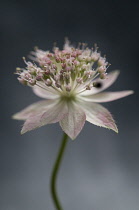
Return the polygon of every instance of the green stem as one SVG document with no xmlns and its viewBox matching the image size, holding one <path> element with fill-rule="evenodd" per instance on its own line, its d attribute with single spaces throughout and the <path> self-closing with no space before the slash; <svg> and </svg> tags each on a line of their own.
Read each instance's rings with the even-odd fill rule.
<svg viewBox="0 0 139 210">
<path fill-rule="evenodd" d="M 56 188 L 56 182 L 57 176 L 59 169 L 62 159 L 64 152 L 67 142 L 68 137 L 67 134 L 64 133 L 63 136 L 60 148 L 55 162 L 51 177 L 51 192 L 53 200 L 54 203 L 57 210 L 62 210 L 62 208 L 57 195 Z"/>
</svg>

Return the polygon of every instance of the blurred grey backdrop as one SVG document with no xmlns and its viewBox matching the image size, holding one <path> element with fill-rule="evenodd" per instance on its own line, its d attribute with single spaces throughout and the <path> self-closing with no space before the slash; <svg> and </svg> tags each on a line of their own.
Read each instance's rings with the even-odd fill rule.
<svg viewBox="0 0 139 210">
<path fill-rule="evenodd" d="M 30 88 L 22 86 L 18 82 L 14 74 L 16 66 L 25 67 L 21 56 L 27 56 L 34 46 L 38 46 L 44 50 L 51 49 L 54 41 L 62 48 L 65 35 L 74 43 L 83 42 L 87 42 L 91 48 L 96 42 L 103 55 L 106 54 L 108 61 L 112 64 L 107 71 L 121 69 L 121 74 L 117 81 L 111 88 L 111 90 L 124 90 L 133 89 L 136 94 L 104 105 L 113 113 L 119 129 L 118 135 L 112 131 L 94 126 L 91 124 L 87 123 L 77 139 L 74 141 L 69 140 L 66 152 L 59 175 L 58 182 L 58 191 L 64 210 L 139 210 L 139 136 L 138 132 L 139 120 L 139 97 L 138 93 L 139 89 L 139 67 L 138 63 L 139 59 L 139 50 L 138 46 L 139 42 L 139 6 L 137 1 L 109 1 L 74 0 L 66 1 L 62 0 L 28 1 L 18 1 L 6 0 L 1 3 L 0 14 L 1 28 L 1 73 L 0 80 L 1 108 L 0 114 L 1 118 L 0 135 L 0 210 L 55 210 L 49 192 L 49 181 L 52 168 L 59 146 L 61 140 L 62 132 L 58 124 L 49 125 L 21 136 L 20 131 L 23 122 L 11 120 L 11 116 L 28 105 L 40 99 L 33 94 Z"/>
</svg>

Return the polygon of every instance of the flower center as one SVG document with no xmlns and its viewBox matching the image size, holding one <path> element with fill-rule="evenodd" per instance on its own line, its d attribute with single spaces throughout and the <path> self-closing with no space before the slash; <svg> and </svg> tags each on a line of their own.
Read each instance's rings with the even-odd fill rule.
<svg viewBox="0 0 139 210">
<path fill-rule="evenodd" d="M 64 101 L 70 102 L 71 101 L 76 101 L 76 96 L 72 94 L 68 94 L 66 95 L 61 95 L 61 100 Z"/>
<path fill-rule="evenodd" d="M 87 48 L 85 44 L 82 44 L 79 48 L 75 48 L 69 45 L 69 41 L 67 39 L 63 50 L 59 50 L 59 48 L 54 47 L 53 54 L 48 51 L 44 51 L 37 49 L 32 54 L 32 59 L 37 62 L 39 66 L 31 62 L 26 62 L 25 57 L 24 60 L 27 66 L 26 69 L 17 68 L 17 74 L 19 75 L 18 80 L 23 84 L 31 86 L 35 85 L 40 86 L 40 81 L 43 87 L 43 88 L 48 90 L 50 87 L 56 90 L 60 93 L 62 99 L 67 100 L 74 100 L 77 93 L 82 91 L 89 90 L 93 87 L 97 87 L 97 88 L 101 87 L 101 83 L 94 85 L 93 81 L 98 75 L 101 79 L 105 79 L 106 75 L 106 71 L 108 66 L 108 64 L 105 57 L 102 57 L 97 51 L 96 47 L 95 50 Z"/>
</svg>

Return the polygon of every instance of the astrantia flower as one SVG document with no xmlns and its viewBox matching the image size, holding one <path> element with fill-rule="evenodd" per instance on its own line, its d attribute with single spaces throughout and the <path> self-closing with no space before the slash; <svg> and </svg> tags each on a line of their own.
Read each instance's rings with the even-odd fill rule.
<svg viewBox="0 0 139 210">
<path fill-rule="evenodd" d="M 77 48 L 71 47 L 68 40 L 66 40 L 63 51 L 55 47 L 52 52 L 36 49 L 31 56 L 33 62 L 28 62 L 24 59 L 27 66 L 25 69 L 17 68 L 18 79 L 22 84 L 30 86 L 36 95 L 47 100 L 43 100 L 33 104 L 13 116 L 14 119 L 25 120 L 25 122 L 21 131 L 22 134 L 26 132 L 48 124 L 59 122 L 63 130 L 71 139 L 75 139 L 82 129 L 84 125 L 85 121 L 87 121 L 95 125 L 111 129 L 118 133 L 118 130 L 113 118 L 109 111 L 105 108 L 97 103 L 108 102 L 127 96 L 133 93 L 133 91 L 107 92 L 101 92 L 114 83 L 118 76 L 119 72 L 117 71 L 107 74 L 106 71 L 108 66 L 108 62 L 106 62 L 106 58 L 101 56 L 97 49 L 88 49 L 84 43 Z"/>
</svg>

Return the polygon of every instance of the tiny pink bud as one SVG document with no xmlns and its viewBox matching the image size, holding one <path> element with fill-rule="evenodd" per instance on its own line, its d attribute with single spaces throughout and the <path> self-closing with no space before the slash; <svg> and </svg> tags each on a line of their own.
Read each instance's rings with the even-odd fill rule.
<svg viewBox="0 0 139 210">
<path fill-rule="evenodd" d="M 107 65 L 106 60 L 105 58 L 100 57 L 98 61 L 98 65 L 101 66 L 106 66 Z"/>
<path fill-rule="evenodd" d="M 47 69 L 45 72 L 46 75 L 49 75 L 50 74 L 50 70 Z"/>
<path fill-rule="evenodd" d="M 27 82 L 31 85 L 34 86 L 36 83 L 36 79 L 31 79 Z"/>
<path fill-rule="evenodd" d="M 78 78 L 76 79 L 77 83 L 82 84 L 83 83 L 83 79 L 82 78 Z"/>
<path fill-rule="evenodd" d="M 24 78 L 27 80 L 31 79 L 31 75 L 30 74 L 26 72 L 24 75 Z"/>
<path fill-rule="evenodd" d="M 61 63 L 59 62 L 61 61 L 59 57 L 56 57 L 55 59 L 57 63 Z"/>
<path fill-rule="evenodd" d="M 100 74 L 100 79 L 105 79 L 106 78 L 106 74 L 105 73 L 101 73 L 103 74 Z"/>
<path fill-rule="evenodd" d="M 17 78 L 20 83 L 24 85 L 27 85 L 27 81 L 22 78 Z"/>
<path fill-rule="evenodd" d="M 51 86 L 52 85 L 52 81 L 49 79 L 47 79 L 45 83 L 47 86 Z"/>
<path fill-rule="evenodd" d="M 74 65 L 78 66 L 80 63 L 79 61 L 75 60 L 74 63 Z"/>
<path fill-rule="evenodd" d="M 91 86 L 90 85 L 86 85 L 86 90 L 91 90 Z"/>
<path fill-rule="evenodd" d="M 57 82 L 55 82 L 56 87 L 60 88 L 62 86 Z"/>
<path fill-rule="evenodd" d="M 71 71 L 72 67 L 71 66 L 67 66 L 66 69 L 66 71 Z"/>
<path fill-rule="evenodd" d="M 62 63 L 61 65 L 63 69 L 64 68 L 66 67 L 66 63 Z"/>
<path fill-rule="evenodd" d="M 46 63 L 47 64 L 49 65 L 53 62 L 51 60 L 47 60 Z"/>
<path fill-rule="evenodd" d="M 42 76 L 37 76 L 36 79 L 37 81 L 41 81 L 42 80 Z"/>
<path fill-rule="evenodd" d="M 69 85 L 66 86 L 66 91 L 70 92 L 71 90 L 71 86 Z"/>
<path fill-rule="evenodd" d="M 94 62 L 98 60 L 100 55 L 99 53 L 95 52 L 93 52 L 91 58 Z"/>
<path fill-rule="evenodd" d="M 101 66 L 97 69 L 98 73 L 100 73 L 101 74 L 106 72 L 106 67 L 105 66 Z"/>
<path fill-rule="evenodd" d="M 47 55 L 49 58 L 53 57 L 53 54 L 52 53 L 48 53 Z"/>
</svg>

